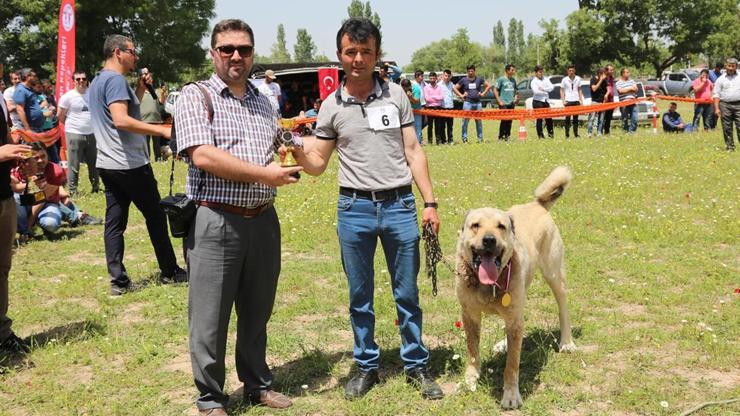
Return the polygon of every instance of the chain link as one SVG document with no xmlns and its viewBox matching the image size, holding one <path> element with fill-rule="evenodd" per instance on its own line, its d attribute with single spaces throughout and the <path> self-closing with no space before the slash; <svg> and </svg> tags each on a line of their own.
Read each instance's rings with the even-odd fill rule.
<svg viewBox="0 0 740 416">
<path fill-rule="evenodd" d="M 425 249 L 425 266 L 427 275 L 432 281 L 432 292 L 433 296 L 436 296 L 438 291 L 437 284 L 437 266 L 440 261 L 447 266 L 451 273 L 454 275 L 454 270 L 444 259 L 439 241 L 438 236 L 434 231 L 431 222 L 424 225 L 422 232 L 422 240 L 424 241 Z"/>
</svg>

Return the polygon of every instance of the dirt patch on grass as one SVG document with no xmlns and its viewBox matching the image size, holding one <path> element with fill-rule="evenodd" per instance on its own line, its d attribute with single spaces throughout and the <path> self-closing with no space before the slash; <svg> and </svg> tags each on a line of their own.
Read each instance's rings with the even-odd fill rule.
<svg viewBox="0 0 740 416">
<path fill-rule="evenodd" d="M 143 308 L 147 306 L 147 303 L 141 302 L 136 302 L 127 305 L 120 314 L 121 318 L 121 322 L 124 324 L 131 324 L 143 322 L 144 318 L 141 312 Z"/>
<path fill-rule="evenodd" d="M 170 363 L 163 367 L 163 370 L 170 372 L 180 372 L 186 374 L 192 374 L 192 369 L 190 356 L 189 352 L 182 352 L 173 359 Z"/>
<path fill-rule="evenodd" d="M 73 384 L 77 384 L 90 385 L 93 380 L 94 375 L 93 370 L 91 366 L 83 365 L 75 365 L 67 367 L 66 371 L 67 375 L 67 380 L 73 381 Z"/>
</svg>

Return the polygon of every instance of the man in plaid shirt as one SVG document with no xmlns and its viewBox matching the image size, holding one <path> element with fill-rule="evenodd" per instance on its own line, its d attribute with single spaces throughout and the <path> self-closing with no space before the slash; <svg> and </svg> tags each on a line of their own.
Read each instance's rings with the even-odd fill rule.
<svg viewBox="0 0 740 416">
<path fill-rule="evenodd" d="M 239 379 L 244 383 L 245 399 L 274 408 L 284 408 L 293 404 L 286 396 L 271 390 L 272 374 L 265 360 L 267 335 L 266 326 L 272 311 L 280 268 L 280 226 L 273 203 L 277 187 L 298 181 L 290 175 L 299 171 L 301 167 L 285 168 L 273 161 L 279 135 L 279 115 L 266 96 L 260 93 L 247 79 L 253 63 L 254 39 L 252 28 L 241 20 L 229 19 L 217 23 L 213 30 L 210 50 L 216 72 L 209 79 L 200 83 L 212 100 L 215 115 L 210 121 L 204 95 L 195 84 L 184 88 L 177 104 L 175 118 L 178 146 L 190 166 L 187 181 L 187 193 L 199 206 L 186 243 L 189 277 L 189 338 L 193 373 L 200 395 L 196 403 L 200 413 L 206 415 L 224 415 L 228 397 L 224 392 L 226 342 L 232 305 L 236 305 L 238 319 L 237 326 L 236 364 Z"/>
</svg>

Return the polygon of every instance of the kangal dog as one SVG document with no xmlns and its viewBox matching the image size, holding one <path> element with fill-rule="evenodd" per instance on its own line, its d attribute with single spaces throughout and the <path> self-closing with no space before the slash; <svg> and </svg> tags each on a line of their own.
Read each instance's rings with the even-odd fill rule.
<svg viewBox="0 0 740 416">
<path fill-rule="evenodd" d="M 563 166 L 555 168 L 535 191 L 535 200 L 526 204 L 513 206 L 507 211 L 491 208 L 472 209 L 467 215 L 458 240 L 456 259 L 456 292 L 462 308 L 462 317 L 469 357 L 465 373 L 466 385 L 475 391 L 480 374 L 480 354 L 479 349 L 482 313 L 499 314 L 505 320 L 506 334 L 505 347 L 507 351 L 502 402 L 505 409 L 519 408 L 523 404 L 519 389 L 519 370 L 523 333 L 523 313 L 526 301 L 526 291 L 533 279 L 535 270 L 539 269 L 554 294 L 559 308 L 560 336 L 559 351 L 576 351 L 572 336 L 567 305 L 563 241 L 549 211 L 571 180 L 572 174 L 568 168 Z"/>
</svg>

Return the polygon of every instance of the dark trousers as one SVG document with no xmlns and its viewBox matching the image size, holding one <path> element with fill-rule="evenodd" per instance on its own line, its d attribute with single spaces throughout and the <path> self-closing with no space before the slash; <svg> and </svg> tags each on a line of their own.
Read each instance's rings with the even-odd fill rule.
<svg viewBox="0 0 740 416">
<path fill-rule="evenodd" d="M 501 140 L 507 140 L 510 138 L 511 132 L 512 120 L 501 120 L 500 125 L 498 139 Z M 506 105 L 499 105 L 499 109 L 514 109 L 515 107 L 514 103 Z"/>
<path fill-rule="evenodd" d="M 565 116 L 565 137 L 568 138 L 570 137 L 571 118 L 572 118 L 573 128 L 573 132 L 575 137 L 579 137 L 578 132 L 578 115 L 572 116 Z M 564 104 L 565 107 L 574 106 L 580 105 L 580 102 L 576 101 L 569 101 Z"/>
<path fill-rule="evenodd" d="M 160 136 L 147 136 L 147 153 L 151 152 L 148 157 L 151 159 L 151 154 L 153 153 L 155 162 L 162 160 L 162 157 L 160 149 L 163 144 L 165 144 L 164 139 Z M 150 152 L 150 142 L 152 149 Z"/>
<path fill-rule="evenodd" d="M 15 238 L 16 230 L 16 205 L 13 197 L 11 197 L 0 200 L 0 342 L 4 342 L 13 332 L 11 328 L 12 321 L 7 315 L 9 304 L 9 288 L 8 284 L 13 248 L 13 242 Z"/>
<path fill-rule="evenodd" d="M 713 116 L 712 112 L 713 106 L 712 104 L 696 104 L 692 123 L 696 131 L 699 127 L 699 118 L 701 117 L 703 120 L 704 129 L 708 130 L 713 127 L 711 125 L 711 120 Z"/>
<path fill-rule="evenodd" d="M 549 138 L 553 138 L 554 136 L 553 120 L 550 118 L 546 118 L 545 122 Z M 536 121 L 536 129 L 538 138 L 544 138 L 543 129 L 543 119 L 539 118 Z M 549 108 L 550 106 L 548 102 L 533 100 L 533 108 Z"/>
<path fill-rule="evenodd" d="M 174 274 L 177 266 L 177 260 L 168 233 L 165 213 L 159 205 L 161 199 L 151 166 L 148 164 L 138 168 L 129 170 L 113 170 L 98 168 L 99 175 L 105 187 L 106 208 L 104 238 L 107 265 L 112 284 L 121 287 L 129 286 L 130 281 L 123 262 L 125 245 L 124 240 L 124 233 L 127 227 L 130 206 L 132 202 L 144 216 L 151 243 L 154 248 L 159 267 L 163 275 L 170 276 Z"/>
<path fill-rule="evenodd" d="M 613 114 L 614 110 L 612 109 L 610 110 L 606 110 L 604 111 L 603 134 L 606 135 L 610 134 L 610 129 L 613 117 Z"/>
<path fill-rule="evenodd" d="M 197 406 L 202 410 L 226 406 L 229 397 L 223 391 L 225 380 L 225 358 L 229 324 L 232 309 L 235 305 L 237 320 L 235 358 L 238 377 L 244 384 L 244 397 L 257 396 L 260 390 L 268 390 L 274 378 L 266 362 L 267 324 L 272 313 L 280 269 L 280 227 L 276 211 L 273 207 L 254 217 L 248 218 L 199 206 L 186 243 L 189 281 L 189 343 L 192 367 L 195 384 L 199 391 Z"/>
<path fill-rule="evenodd" d="M 442 119 L 443 121 L 443 125 L 445 126 L 447 142 L 451 144 L 453 143 L 453 128 L 454 118 L 452 117 L 446 117 Z"/>
<path fill-rule="evenodd" d="M 445 122 L 444 118 L 440 117 L 431 116 L 427 116 L 427 139 L 429 144 L 433 143 L 432 142 L 432 136 L 434 135 L 437 144 L 445 144 L 447 141 L 445 127 Z M 441 110 L 441 107 L 426 107 L 426 109 L 433 110 Z"/>
<path fill-rule="evenodd" d="M 723 129 L 724 141 L 725 141 L 727 150 L 734 150 L 735 146 L 733 138 L 733 123 L 737 133 L 739 143 L 740 141 L 740 101 L 730 102 L 720 101 L 721 120 Z"/>
</svg>

